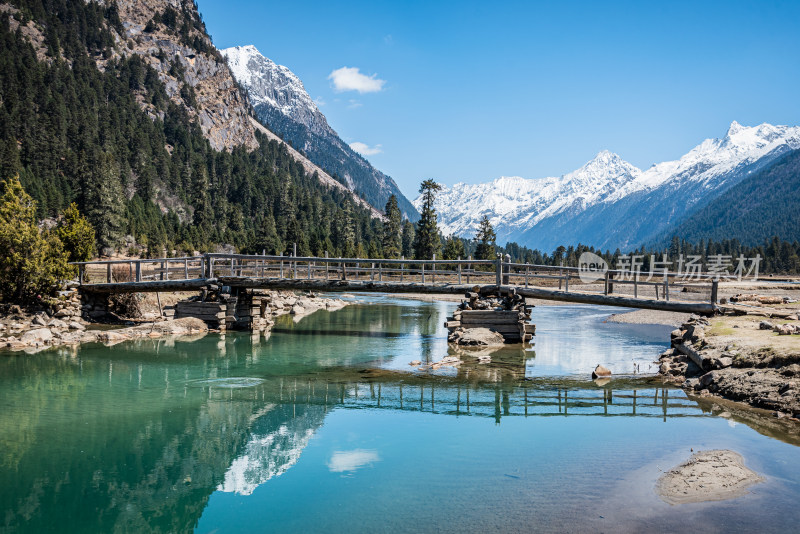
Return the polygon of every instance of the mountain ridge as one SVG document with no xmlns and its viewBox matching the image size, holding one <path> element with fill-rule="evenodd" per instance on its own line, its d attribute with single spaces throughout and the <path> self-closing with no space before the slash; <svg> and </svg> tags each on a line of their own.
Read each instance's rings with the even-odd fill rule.
<svg viewBox="0 0 800 534">
<path fill-rule="evenodd" d="M 724 137 L 705 140 L 679 159 L 656 164 L 643 171 L 628 163 L 612 152 L 602 151 L 579 169 L 561 176 L 536 179 L 500 178 L 491 182 L 473 185 L 461 184 L 443 188 L 436 201 L 442 232 L 472 237 L 480 217 L 487 215 L 495 228 L 499 241 L 515 241 L 523 245 L 546 250 L 565 243 L 586 243 L 610 249 L 630 249 L 652 239 L 783 154 L 800 147 L 800 127 L 762 125 L 747 127 L 733 120 Z"/>
<path fill-rule="evenodd" d="M 414 206 L 403 194 L 393 179 L 375 168 L 364 158 L 343 141 L 327 121 L 303 86 L 302 82 L 289 68 L 277 64 L 262 54 L 252 44 L 226 48 L 220 51 L 227 60 L 235 79 L 246 89 L 259 121 L 300 151 L 310 160 L 351 190 L 363 196 L 366 202 L 381 211 L 392 193 L 396 196 L 403 215 L 413 221 L 419 216 Z"/>
</svg>

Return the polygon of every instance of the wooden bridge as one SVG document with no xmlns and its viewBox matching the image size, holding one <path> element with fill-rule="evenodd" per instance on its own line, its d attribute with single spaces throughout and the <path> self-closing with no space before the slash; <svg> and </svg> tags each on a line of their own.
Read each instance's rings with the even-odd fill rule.
<svg viewBox="0 0 800 534">
<path fill-rule="evenodd" d="M 436 260 L 375 259 L 225 254 L 209 253 L 200 256 L 150 259 L 127 259 L 76 263 L 79 269 L 79 281 L 82 291 L 99 294 L 197 290 L 211 285 L 228 286 L 233 289 L 250 288 L 328 291 L 405 293 L 447 293 L 460 294 L 476 290 L 484 294 L 513 291 L 527 298 L 579 303 L 694 313 L 709 315 L 717 310 L 718 278 L 707 274 L 695 274 L 688 279 L 680 273 L 660 272 L 656 275 L 615 270 L 591 273 L 591 282 L 578 268 L 514 263 L 499 257 L 495 260 Z"/>
</svg>

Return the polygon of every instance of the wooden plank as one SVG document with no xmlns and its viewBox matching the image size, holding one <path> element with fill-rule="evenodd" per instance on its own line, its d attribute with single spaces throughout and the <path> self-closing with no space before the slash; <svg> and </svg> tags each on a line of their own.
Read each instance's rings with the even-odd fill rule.
<svg viewBox="0 0 800 534">
<path fill-rule="evenodd" d="M 520 320 L 518 317 L 508 318 L 498 317 L 500 318 L 477 318 L 462 316 L 461 321 L 463 324 L 473 326 L 503 324 L 519 324 Z"/>
<path fill-rule="evenodd" d="M 513 310 L 511 311 L 505 310 L 499 311 L 493 310 L 462 310 L 462 317 L 465 318 L 518 318 L 521 312 Z"/>
<path fill-rule="evenodd" d="M 459 321 L 446 321 L 445 323 L 444 321 L 444 326 L 449 329 L 452 328 L 456 328 L 462 326 L 462 323 Z"/>
<path fill-rule="evenodd" d="M 526 324 L 524 325 L 525 333 L 528 334 L 535 334 L 535 328 L 536 328 L 535 324 Z"/>
</svg>

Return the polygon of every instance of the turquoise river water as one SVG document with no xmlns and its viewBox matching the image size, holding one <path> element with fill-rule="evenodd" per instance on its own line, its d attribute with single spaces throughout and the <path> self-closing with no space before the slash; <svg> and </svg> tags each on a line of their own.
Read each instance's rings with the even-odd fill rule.
<svg viewBox="0 0 800 534">
<path fill-rule="evenodd" d="M 511 346 L 484 352 L 493 362 L 484 365 L 474 353 L 463 354 L 464 366 L 422 370 L 409 362 L 433 363 L 452 353 L 442 324 L 456 304 L 418 302 L 373 295 L 334 313 L 320 311 L 297 322 L 282 317 L 268 338 L 243 333 L 55 349 L 30 355 L 10 353 L 0 357 L 0 532 L 630 532 L 792 532 L 800 525 L 800 448 L 770 416 L 690 398 L 652 378 L 655 357 L 667 347 L 669 328 L 604 323 L 610 310 L 591 306 L 535 307 L 532 317 L 538 328 L 534 347 Z M 715 448 L 735 449 L 766 480 L 742 497 L 726 501 L 672 506 L 660 500 L 653 487 L 662 472 L 687 459 L 693 451 Z M 598 362 L 610 367 L 616 376 L 605 385 L 587 378 Z"/>
</svg>

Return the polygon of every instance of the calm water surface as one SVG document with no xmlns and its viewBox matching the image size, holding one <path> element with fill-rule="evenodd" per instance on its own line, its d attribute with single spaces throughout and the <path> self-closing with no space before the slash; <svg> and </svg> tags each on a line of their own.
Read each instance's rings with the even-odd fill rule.
<svg viewBox="0 0 800 534">
<path fill-rule="evenodd" d="M 667 344 L 669 328 L 606 324 L 607 309 L 585 306 L 535 308 L 536 347 L 509 346 L 490 352 L 492 364 L 479 364 L 475 353 L 457 353 L 468 363 L 457 369 L 418 370 L 411 360 L 433 363 L 456 353 L 448 347 L 442 323 L 456 305 L 372 297 L 334 313 L 318 312 L 298 322 L 283 317 L 268 339 L 242 334 L 87 346 L 0 358 L 0 532 L 289 532 L 684 531 L 688 528 L 710 532 L 794 531 L 800 516 L 800 450 L 771 418 L 691 400 L 680 391 L 633 372 L 635 363 L 643 373 Z M 652 489 L 661 472 L 690 457 L 691 449 L 728 448 L 741 453 L 749 466 L 767 478 L 744 497 L 724 502 L 671 506 L 661 502 Z M 616 378 L 603 386 L 587 379 L 597 362 L 612 368 Z"/>
</svg>

